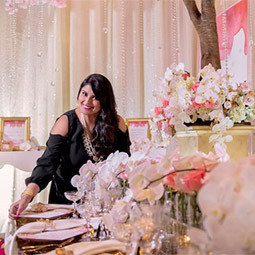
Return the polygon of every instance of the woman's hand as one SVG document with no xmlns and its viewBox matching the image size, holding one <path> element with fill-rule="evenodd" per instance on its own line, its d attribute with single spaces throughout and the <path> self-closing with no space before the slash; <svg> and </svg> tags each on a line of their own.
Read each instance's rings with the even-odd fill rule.
<svg viewBox="0 0 255 255">
<path fill-rule="evenodd" d="M 21 212 L 23 212 L 27 207 L 32 198 L 32 197 L 28 195 L 24 195 L 23 197 L 22 195 L 22 198 L 11 205 L 9 211 L 9 218 L 13 219 L 13 220 L 20 216 Z"/>
</svg>

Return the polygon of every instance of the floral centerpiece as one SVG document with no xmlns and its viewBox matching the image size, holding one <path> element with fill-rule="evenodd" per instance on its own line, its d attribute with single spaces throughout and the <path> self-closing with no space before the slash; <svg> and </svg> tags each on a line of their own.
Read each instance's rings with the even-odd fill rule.
<svg viewBox="0 0 255 255">
<path fill-rule="evenodd" d="M 210 137 L 209 142 L 213 142 L 217 146 L 226 149 L 225 142 L 230 142 L 233 138 L 228 135 L 224 135 L 229 128 L 233 127 L 234 123 L 249 122 L 255 119 L 255 92 L 249 90 L 247 82 L 239 83 L 234 82 L 231 76 L 226 74 L 220 69 L 216 71 L 210 64 L 202 69 L 198 74 L 199 80 L 185 72 L 184 64 L 181 63 L 171 69 L 167 68 L 164 77 L 160 79 L 158 86 L 154 90 L 153 94 L 156 98 L 158 103 L 154 108 L 151 114 L 153 118 L 151 125 L 152 138 L 156 143 L 167 144 L 176 131 L 180 131 L 187 130 L 187 124 L 191 123 L 195 123 L 199 120 L 203 122 L 212 122 L 212 131 L 215 133 Z"/>
<path fill-rule="evenodd" d="M 108 197 L 113 201 L 120 199 L 128 194 L 131 201 L 141 202 L 146 201 L 152 206 L 157 201 L 167 198 L 173 209 L 179 206 L 179 197 L 181 201 L 181 196 L 175 196 L 175 194 L 184 194 L 195 195 L 197 191 L 202 187 L 205 175 L 209 172 L 218 164 L 217 157 L 211 153 L 207 154 L 199 153 L 186 157 L 182 157 L 175 151 L 173 151 L 168 148 L 163 150 L 155 146 L 149 141 L 146 143 L 142 142 L 140 147 L 137 143 L 133 148 L 131 156 L 123 152 L 117 152 L 110 154 L 105 161 L 95 164 L 90 161 L 82 166 L 80 170 L 80 174 L 73 177 L 71 181 L 72 185 L 85 194 L 95 192 L 95 198 L 102 201 L 106 201 Z M 173 216 L 179 220 L 183 220 L 180 215 L 184 215 L 182 211 L 185 207 L 181 207 Z M 165 191 L 171 191 L 171 196 L 165 197 Z M 187 199 L 187 206 L 190 200 Z M 111 204 L 108 210 L 114 205 Z"/>
<path fill-rule="evenodd" d="M 218 250 L 220 254 L 255 254 L 255 236 L 254 232 L 255 224 L 254 218 L 255 210 L 254 202 L 253 202 L 255 191 L 254 181 L 255 177 L 255 156 L 253 156 L 239 160 L 234 162 L 230 161 L 219 164 L 212 172 L 207 175 L 205 184 L 198 193 L 198 202 L 201 210 L 204 216 L 204 228 L 206 233 L 201 233 L 201 230 L 192 229 L 190 233 L 191 237 L 196 244 L 207 246 L 208 249 L 212 251 Z"/>
</svg>

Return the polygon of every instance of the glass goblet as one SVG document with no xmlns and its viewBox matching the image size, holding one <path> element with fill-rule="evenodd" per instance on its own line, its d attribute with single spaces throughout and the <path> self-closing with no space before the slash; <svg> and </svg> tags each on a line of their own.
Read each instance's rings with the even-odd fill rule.
<svg viewBox="0 0 255 255">
<path fill-rule="evenodd" d="M 76 203 L 80 198 L 81 200 L 82 194 L 82 192 L 76 191 L 68 191 L 64 192 L 65 197 L 69 200 L 73 202 L 73 213 L 72 218 L 78 218 L 77 213 L 76 214 L 77 210 L 77 203 Z"/>
<path fill-rule="evenodd" d="M 93 214 L 93 209 L 91 205 L 92 204 L 87 201 L 84 202 L 79 204 L 78 203 L 77 210 L 78 212 L 83 219 L 85 219 L 87 229 L 87 233 L 85 237 L 82 239 L 85 241 L 90 241 L 91 236 L 90 235 L 91 228 L 90 223 L 91 218 Z"/>
</svg>

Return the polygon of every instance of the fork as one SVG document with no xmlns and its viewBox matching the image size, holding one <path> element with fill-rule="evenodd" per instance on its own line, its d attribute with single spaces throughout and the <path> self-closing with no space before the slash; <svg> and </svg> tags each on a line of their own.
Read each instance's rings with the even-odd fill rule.
<svg viewBox="0 0 255 255">
<path fill-rule="evenodd" d="M 74 240 L 74 238 L 70 238 L 66 240 L 59 244 L 47 244 L 41 245 L 27 246 L 23 246 L 21 249 L 26 252 L 31 252 L 40 250 L 45 248 L 52 247 L 56 247 L 54 246 L 61 248 L 70 243 Z"/>
</svg>

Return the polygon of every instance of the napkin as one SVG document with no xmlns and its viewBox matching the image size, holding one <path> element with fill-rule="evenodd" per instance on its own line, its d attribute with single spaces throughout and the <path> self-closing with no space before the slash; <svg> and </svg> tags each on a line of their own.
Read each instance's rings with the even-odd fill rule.
<svg viewBox="0 0 255 255">
<path fill-rule="evenodd" d="M 31 205 L 23 212 L 22 212 L 20 217 L 27 218 L 52 218 L 60 216 L 71 213 L 73 209 L 72 205 L 46 204 L 38 203 L 31 206 Z"/>
<path fill-rule="evenodd" d="M 59 231 L 73 228 L 81 226 L 86 224 L 86 221 L 83 219 L 59 219 L 61 220 L 56 220 L 47 222 L 43 221 L 44 222 L 33 222 L 26 224 L 18 229 L 13 235 L 8 237 L 8 242 L 5 248 L 6 254 L 9 255 L 17 254 L 17 249 L 16 238 L 18 234 L 26 233 L 27 234 L 33 234 L 45 231 L 52 231 L 52 235 L 56 234 L 55 230 L 56 231 L 59 230 Z M 92 221 L 92 226 L 96 228 L 97 228 L 100 221 L 100 220 L 101 219 L 97 218 Z"/>
<path fill-rule="evenodd" d="M 125 253 L 126 252 L 125 245 L 122 243 L 116 240 L 108 240 L 104 241 L 100 241 L 86 242 L 81 242 L 65 246 L 64 248 L 68 250 L 72 250 L 74 254 L 75 255 L 95 255 L 104 253 L 105 254 L 109 253 L 113 251 L 119 251 L 123 253 Z M 56 255 L 56 251 L 54 249 L 53 251 L 43 254 L 46 255 Z"/>
</svg>

